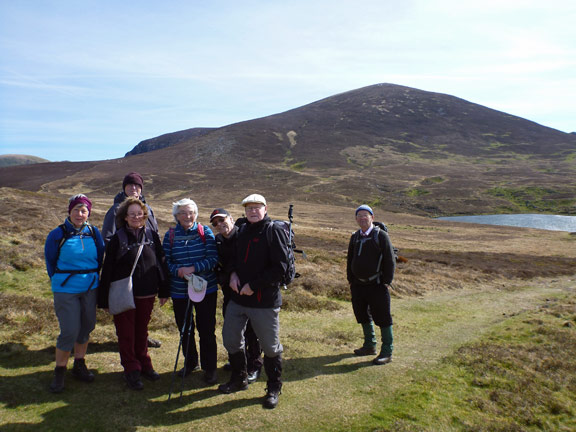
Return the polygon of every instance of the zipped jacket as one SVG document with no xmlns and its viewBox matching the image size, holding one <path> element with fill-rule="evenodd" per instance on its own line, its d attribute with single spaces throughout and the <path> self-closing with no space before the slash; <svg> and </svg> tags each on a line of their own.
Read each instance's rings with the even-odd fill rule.
<svg viewBox="0 0 576 432">
<path fill-rule="evenodd" d="M 207 226 L 203 225 L 204 233 L 204 242 L 198 230 L 198 222 L 194 222 L 193 226 L 186 230 L 178 223 L 174 230 L 173 238 L 170 241 L 170 229 L 164 236 L 163 245 L 171 278 L 170 291 L 171 298 L 187 298 L 188 294 L 188 280 L 178 277 L 178 269 L 182 267 L 194 266 L 196 275 L 205 279 L 208 283 L 206 293 L 209 294 L 217 291 L 217 281 L 214 269 L 218 260 L 215 237 L 211 229 Z"/>
<path fill-rule="evenodd" d="M 103 308 L 108 308 L 108 302 L 110 283 L 129 276 L 138 252 L 140 242 L 144 244 L 141 255 L 139 258 L 132 277 L 133 285 L 133 293 L 135 297 L 146 297 L 158 295 L 159 298 L 169 298 L 169 278 L 163 249 L 157 233 L 146 228 L 138 230 L 137 235 L 132 229 L 120 228 L 110 240 L 106 248 L 106 253 L 102 271 L 101 284 L 98 295 L 98 307 Z M 129 249 L 125 251 L 121 250 L 120 240 L 118 234 L 119 230 L 124 230 L 128 241 Z"/>
<path fill-rule="evenodd" d="M 123 191 L 117 194 L 114 199 L 114 203 L 107 212 L 105 216 L 102 228 L 102 233 L 105 243 L 108 243 L 117 230 L 116 223 L 116 216 L 119 205 L 128 197 Z M 138 198 L 146 205 L 148 212 L 148 217 L 146 223 L 146 227 L 158 233 L 158 226 L 152 208 L 147 204 L 143 194 Z"/>
<path fill-rule="evenodd" d="M 51 281 L 52 292 L 78 293 L 97 288 L 99 284 L 99 271 L 101 267 L 104 253 L 104 243 L 101 235 L 97 227 L 86 224 L 77 230 L 67 217 L 64 223 L 64 229 L 70 237 L 63 242 L 66 235 L 62 228 L 57 227 L 48 234 L 44 248 L 46 268 Z"/>
<path fill-rule="evenodd" d="M 347 280 L 352 285 L 379 285 L 383 284 L 388 285 L 392 282 L 395 271 L 395 262 L 394 249 L 387 233 L 382 229 L 374 227 L 372 232 L 367 236 L 362 235 L 360 229 L 351 236 L 348 248 L 347 261 Z"/>
<path fill-rule="evenodd" d="M 233 269 L 237 274 L 240 280 L 240 290 L 244 284 L 249 283 L 254 294 L 250 296 L 231 293 L 231 299 L 238 304 L 248 307 L 263 308 L 273 308 L 280 307 L 282 303 L 280 287 L 281 281 L 289 265 L 287 255 L 281 239 L 284 234 L 282 228 L 273 223 L 267 215 L 262 220 L 256 223 L 247 223 L 241 226 L 238 233 L 236 251 Z"/>
</svg>

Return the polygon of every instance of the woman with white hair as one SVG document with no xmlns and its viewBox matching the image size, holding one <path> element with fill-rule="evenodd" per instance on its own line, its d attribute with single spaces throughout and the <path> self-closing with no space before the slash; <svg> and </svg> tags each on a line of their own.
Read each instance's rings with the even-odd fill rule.
<svg viewBox="0 0 576 432">
<path fill-rule="evenodd" d="M 216 367 L 217 363 L 217 344 L 215 335 L 217 296 L 217 279 L 214 270 L 218 260 L 215 237 L 210 228 L 197 222 L 198 210 L 196 203 L 190 199 L 186 198 L 173 203 L 172 213 L 177 223 L 176 228 L 170 228 L 164 237 L 163 245 L 171 277 L 171 295 L 175 317 L 180 334 L 185 334 L 182 339 L 185 362 L 183 369 L 179 372 L 179 376 L 183 377 L 198 369 L 199 363 L 204 372 L 204 381 L 211 385 L 217 383 Z M 188 293 L 188 280 L 193 274 L 207 280 L 207 289 L 191 300 Z M 199 358 L 195 340 L 195 329 L 199 330 L 200 360 Z"/>
</svg>

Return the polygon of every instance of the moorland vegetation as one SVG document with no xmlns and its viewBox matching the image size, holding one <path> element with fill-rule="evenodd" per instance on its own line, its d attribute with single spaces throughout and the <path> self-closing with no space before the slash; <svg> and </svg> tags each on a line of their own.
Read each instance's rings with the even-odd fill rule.
<svg viewBox="0 0 576 432">
<path fill-rule="evenodd" d="M 222 430 L 277 430 L 281 425 L 295 431 L 330 430 L 434 431 L 439 430 L 569 430 L 576 425 L 574 334 L 576 319 L 573 281 L 576 237 L 562 232 L 450 223 L 405 214 L 379 213 L 377 218 L 387 223 L 394 241 L 408 261 L 399 265 L 392 292 L 396 339 L 394 362 L 384 367 L 371 366 L 370 361 L 351 355 L 361 340 L 361 329 L 354 321 L 344 274 L 347 241 L 354 227 L 351 208 L 295 202 L 297 244 L 307 252 L 307 260 L 298 259 L 298 270 L 302 275 L 284 293 L 285 304 L 281 316 L 286 363 L 284 395 L 273 415 L 260 408 L 265 384 L 260 380 L 240 395 L 220 395 L 215 387 L 204 387 L 199 374 L 173 386 L 173 398 L 168 402 L 178 338 L 170 306 L 155 309 L 150 332 L 164 344 L 151 353 L 162 379 L 136 395 L 123 385 L 112 319 L 100 310 L 87 361 L 97 374 L 96 382 L 88 386 L 68 378 L 66 392 L 57 397 L 46 390 L 52 373 L 54 341 L 58 331 L 41 250 L 47 232 L 63 219 L 67 202 L 63 196 L 1 188 L 0 221 L 4 231 L 0 245 L 1 328 L 0 333 L 0 417 L 3 430 L 49 430 L 73 428 L 88 430 L 196 430 L 207 427 Z M 162 232 L 171 224 L 170 201 L 154 201 Z M 94 197 L 93 223 L 100 225 L 111 198 Z M 270 202 L 271 216 L 281 218 L 286 203 Z M 210 209 L 200 204 L 200 220 L 206 222 Z M 219 366 L 227 360 L 220 341 Z M 242 210 L 236 203 L 227 205 L 237 215 Z M 220 381 L 226 379 L 226 372 L 219 370 Z M 218 316 L 218 333 L 223 320 Z"/>
<path fill-rule="evenodd" d="M 46 430 L 196 430 L 391 431 L 485 431 L 576 430 L 576 402 L 576 311 L 574 269 L 576 235 L 564 232 L 453 223 L 429 218 L 434 215 L 532 211 L 572 214 L 574 203 L 574 165 L 576 137 L 452 97 L 393 85 L 380 85 L 338 95 L 285 113 L 215 129 L 195 129 L 155 139 L 128 157 L 106 161 L 49 163 L 0 169 L 0 429 L 9 431 Z M 92 223 L 100 226 L 125 173 L 136 170 L 145 176 L 144 194 L 156 213 L 162 233 L 172 224 L 171 202 L 188 195 L 200 205 L 199 221 L 206 223 L 211 209 L 224 206 L 240 217 L 242 197 L 257 190 L 269 199 L 271 217 L 285 219 L 289 202 L 295 204 L 295 231 L 298 246 L 306 251 L 308 259 L 296 261 L 301 276 L 285 291 L 280 332 L 285 349 L 285 385 L 279 407 L 271 413 L 260 408 L 265 386 L 261 379 L 242 394 L 222 395 L 201 383 L 200 373 L 174 385 L 175 397 L 168 401 L 178 341 L 170 305 L 155 309 L 150 330 L 164 345 L 151 353 L 162 379 L 136 394 L 123 386 L 112 319 L 100 310 L 87 361 L 98 377 L 90 386 L 68 378 L 66 392 L 55 396 L 46 390 L 52 374 L 54 342 L 58 331 L 48 280 L 43 264 L 43 244 L 48 232 L 63 221 L 68 196 L 83 191 L 93 200 Z M 346 244 L 354 228 L 353 209 L 363 201 L 376 207 L 376 219 L 387 223 L 393 243 L 407 260 L 399 264 L 392 288 L 396 340 L 393 363 L 379 368 L 351 354 L 361 341 L 361 328 L 354 322 L 345 275 Z M 227 360 L 220 340 L 219 366 Z M 220 369 L 220 383 L 228 377 Z"/>
</svg>

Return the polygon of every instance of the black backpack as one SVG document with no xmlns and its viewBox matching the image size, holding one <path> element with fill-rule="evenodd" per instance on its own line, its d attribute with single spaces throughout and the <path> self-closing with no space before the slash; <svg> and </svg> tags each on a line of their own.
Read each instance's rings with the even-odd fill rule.
<svg viewBox="0 0 576 432">
<path fill-rule="evenodd" d="M 296 278 L 300 277 L 300 274 L 296 272 L 295 261 L 295 256 L 296 246 L 294 240 L 294 233 L 291 227 L 291 223 L 283 220 L 273 220 L 272 223 L 281 228 L 282 235 L 280 237 L 284 249 L 288 258 L 288 265 L 285 273 L 282 278 L 281 283 L 284 289 Z"/>
<path fill-rule="evenodd" d="M 381 230 L 387 233 L 389 232 L 385 224 L 380 222 L 373 222 L 374 227 L 371 232 L 370 237 L 371 241 L 375 244 L 378 249 L 380 250 L 379 234 Z M 383 256 L 382 252 L 380 252 L 378 263 L 376 267 L 372 276 L 361 282 L 371 282 L 375 280 L 379 280 L 381 269 L 381 264 Z M 357 230 L 354 235 L 354 240 L 355 248 L 360 241 L 361 243 L 360 230 Z M 398 249 L 394 247 L 393 250 L 394 258 L 397 263 L 399 261 L 398 254 Z"/>
<path fill-rule="evenodd" d="M 138 248 L 141 244 L 137 241 L 133 243 L 129 244 L 127 234 L 124 228 L 120 228 L 116 233 L 118 237 L 119 241 L 119 246 L 116 258 L 118 260 L 129 251 L 134 248 Z M 150 228 L 146 227 L 143 238 L 142 244 L 147 245 L 155 249 L 155 245 L 153 239 L 152 233 Z"/>
<path fill-rule="evenodd" d="M 63 231 L 63 236 L 58 245 L 57 260 L 58 260 L 62 246 L 68 239 L 75 235 L 79 235 L 81 238 L 87 237 L 92 238 L 96 244 L 96 240 L 93 226 L 89 224 L 85 225 L 89 228 L 89 233 L 83 232 L 83 227 L 79 233 L 71 232 L 67 230 L 65 223 L 58 226 Z M 61 286 L 64 287 L 71 277 L 75 274 L 82 274 L 95 273 L 99 272 L 100 268 L 81 270 L 60 270 L 57 266 L 54 273 L 64 273 L 70 275 L 62 282 Z M 94 279 L 87 290 L 90 290 L 95 281 Z"/>
<path fill-rule="evenodd" d="M 83 226 L 79 234 L 77 234 L 74 232 L 69 232 L 66 228 L 66 224 L 60 224 L 58 227 L 62 230 L 63 236 L 59 243 L 58 248 L 58 256 L 59 258 L 61 248 L 66 241 L 74 235 L 78 235 L 83 238 L 88 237 L 92 238 L 94 242 L 96 242 L 93 225 L 87 224 L 85 225 L 89 228 L 89 233 L 83 232 Z"/>
<path fill-rule="evenodd" d="M 269 225 L 270 229 L 274 225 L 281 228 L 280 232 L 284 234 L 279 237 L 288 259 L 288 266 L 280 282 L 284 289 L 287 289 L 287 286 L 296 278 L 300 277 L 300 274 L 296 272 L 295 257 L 295 253 L 301 253 L 304 258 L 306 258 L 306 253 L 302 250 L 296 249 L 294 238 L 295 236 L 292 229 L 293 209 L 293 205 L 290 204 L 288 213 L 289 221 L 277 220 L 272 220 Z M 236 225 L 239 226 L 239 230 L 242 230 L 245 226 L 246 218 L 242 218 L 236 221 Z M 268 236 L 271 231 L 267 230 L 267 235 L 268 241 L 272 240 Z"/>
</svg>

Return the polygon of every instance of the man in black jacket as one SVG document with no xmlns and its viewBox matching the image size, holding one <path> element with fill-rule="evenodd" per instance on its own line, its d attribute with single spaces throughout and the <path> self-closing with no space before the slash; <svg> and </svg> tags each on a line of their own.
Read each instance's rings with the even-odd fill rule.
<svg viewBox="0 0 576 432">
<path fill-rule="evenodd" d="M 356 210 L 356 221 L 360 228 L 352 236 L 349 243 L 347 259 L 347 277 L 351 290 L 353 310 L 358 323 L 362 325 L 364 336 L 364 343 L 362 347 L 354 350 L 355 355 L 362 356 L 376 354 L 376 339 L 374 331 L 374 323 L 381 328 L 382 343 L 381 351 L 373 360 L 373 364 L 382 365 L 391 362 L 393 349 L 392 318 L 390 308 L 390 295 L 388 286 L 393 280 L 395 269 L 395 263 L 394 250 L 387 233 L 378 223 L 374 223 L 374 212 L 368 205 L 361 205 Z"/>
<path fill-rule="evenodd" d="M 235 223 L 227 209 L 219 208 L 211 212 L 210 221 L 216 232 L 216 244 L 219 258 L 217 266 L 215 269 L 218 280 L 218 283 L 221 287 L 223 295 L 223 316 L 225 316 L 225 311 L 231 296 L 232 291 L 230 287 L 230 277 L 234 263 L 236 250 L 236 243 L 239 226 L 245 223 L 245 218 L 241 218 Z M 261 347 L 257 337 L 249 321 L 248 322 L 244 333 L 247 362 L 247 380 L 249 384 L 255 381 L 259 378 L 263 364 Z"/>
<path fill-rule="evenodd" d="M 244 336 L 244 329 L 249 319 L 264 352 L 264 366 L 267 376 L 267 392 L 262 405 L 266 408 L 276 408 L 281 390 L 282 358 L 283 347 L 279 339 L 279 313 L 282 302 L 280 284 L 289 264 L 284 242 L 285 232 L 268 217 L 266 199 L 258 194 L 251 194 L 241 202 L 245 209 L 247 222 L 239 229 L 233 267 L 230 277 L 231 298 L 227 306 L 223 329 L 223 342 L 228 352 L 232 370 L 230 381 L 219 386 L 220 392 L 229 393 L 248 389 Z"/>
</svg>

